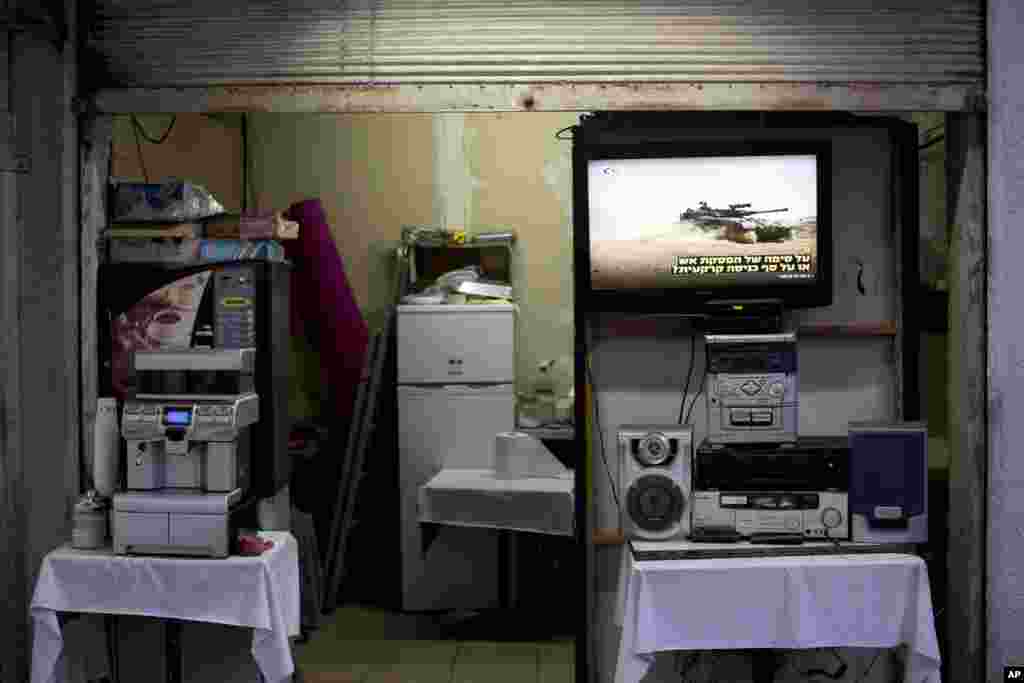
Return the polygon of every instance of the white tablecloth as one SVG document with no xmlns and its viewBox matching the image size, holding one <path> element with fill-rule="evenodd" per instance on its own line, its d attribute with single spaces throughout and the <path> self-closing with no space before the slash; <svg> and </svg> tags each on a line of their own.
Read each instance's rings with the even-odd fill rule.
<svg viewBox="0 0 1024 683">
<path fill-rule="evenodd" d="M 927 570 L 923 560 L 912 555 L 878 554 L 802 557 L 744 558 L 636 562 L 625 545 L 615 619 L 622 629 L 615 683 L 634 683 L 641 680 L 653 662 L 655 653 L 674 650 L 793 649 L 836 647 L 890 648 L 904 643 L 909 647 L 905 683 L 940 683 L 940 656 L 935 632 Z"/>
<path fill-rule="evenodd" d="M 508 479 L 497 479 L 494 470 L 444 469 L 419 489 L 419 521 L 424 522 L 460 526 L 493 528 L 497 529 L 559 535 L 572 535 L 574 515 L 574 479 L 571 470 L 561 477 Z"/>
<path fill-rule="evenodd" d="M 294 671 L 289 638 L 299 634 L 299 580 L 297 543 L 291 534 L 284 532 L 262 532 L 260 536 L 274 542 L 274 547 L 260 556 L 213 559 L 169 557 L 130 557 L 113 555 L 112 550 L 77 550 L 66 546 L 54 550 L 44 558 L 30 609 L 35 626 L 31 683 L 59 683 L 61 672 L 57 664 L 64 644 L 56 613 L 71 612 L 142 616 L 218 623 L 253 628 L 252 653 L 267 683 L 277 683 L 290 677 Z"/>
</svg>

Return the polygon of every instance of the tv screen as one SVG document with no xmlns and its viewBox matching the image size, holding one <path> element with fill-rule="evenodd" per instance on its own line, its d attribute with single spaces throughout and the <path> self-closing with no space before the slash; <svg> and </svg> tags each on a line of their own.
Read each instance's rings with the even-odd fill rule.
<svg viewBox="0 0 1024 683">
<path fill-rule="evenodd" d="M 584 226 L 590 300 L 607 301 L 630 294 L 635 301 L 660 299 L 659 309 L 717 299 L 781 298 L 788 307 L 829 304 L 831 292 L 829 222 L 822 214 L 827 198 L 827 152 L 810 144 L 775 145 L 768 149 L 742 148 L 696 152 L 670 152 L 656 148 L 625 154 L 591 154 L 585 159 L 586 207 Z"/>
</svg>

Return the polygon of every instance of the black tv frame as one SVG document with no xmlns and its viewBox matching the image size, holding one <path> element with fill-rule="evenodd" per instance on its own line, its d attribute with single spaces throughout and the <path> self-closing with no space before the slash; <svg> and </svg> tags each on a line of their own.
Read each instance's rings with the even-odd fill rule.
<svg viewBox="0 0 1024 683">
<path fill-rule="evenodd" d="M 831 198 L 832 152 L 830 139 L 792 140 L 740 138 L 713 140 L 653 140 L 626 133 L 612 140 L 593 141 L 582 135 L 574 136 L 573 159 L 575 294 L 582 310 L 591 313 L 625 313 L 705 315 L 707 303 L 716 300 L 768 299 L 780 301 L 785 309 L 820 307 L 831 305 L 833 291 Z M 789 154 L 814 155 L 817 160 L 817 270 L 814 283 L 731 285 L 712 287 L 688 287 L 624 290 L 600 290 L 592 288 L 591 277 L 588 180 L 588 162 L 601 160 L 760 156 L 776 156 Z"/>
</svg>

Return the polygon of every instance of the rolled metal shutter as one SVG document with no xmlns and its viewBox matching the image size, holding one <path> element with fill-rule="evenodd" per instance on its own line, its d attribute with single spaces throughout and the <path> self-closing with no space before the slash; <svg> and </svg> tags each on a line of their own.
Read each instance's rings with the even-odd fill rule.
<svg viewBox="0 0 1024 683">
<path fill-rule="evenodd" d="M 357 84 L 519 83 L 634 83 L 641 82 L 949 84 L 984 86 L 984 4 L 979 0 L 831 0 L 812 3 L 795 0 L 691 0 L 687 1 L 537 0 L 351 0 L 254 0 L 98 0 L 88 42 L 104 69 L 99 87 L 213 86 L 280 83 Z"/>
</svg>

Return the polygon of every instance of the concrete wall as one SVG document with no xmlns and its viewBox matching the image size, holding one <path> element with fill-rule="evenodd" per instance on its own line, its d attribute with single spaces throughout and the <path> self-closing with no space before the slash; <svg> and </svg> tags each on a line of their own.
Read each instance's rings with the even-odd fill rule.
<svg viewBox="0 0 1024 683">
<path fill-rule="evenodd" d="M 1024 440 L 1024 422 L 1020 418 L 1024 405 L 1021 299 L 1024 276 L 1017 259 L 1024 253 L 1024 239 L 1020 219 L 1024 212 L 1024 48 L 1019 38 L 1024 32 L 1024 8 L 1015 0 L 989 0 L 989 79 L 988 198 L 989 212 L 988 333 L 989 460 L 988 523 L 988 681 L 1002 680 L 1002 666 L 1024 662 L 1024 593 L 1024 544 L 1024 461 L 1019 453 Z"/>
</svg>

